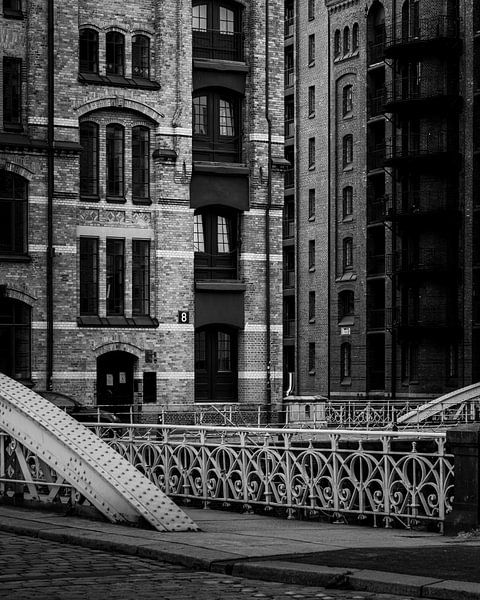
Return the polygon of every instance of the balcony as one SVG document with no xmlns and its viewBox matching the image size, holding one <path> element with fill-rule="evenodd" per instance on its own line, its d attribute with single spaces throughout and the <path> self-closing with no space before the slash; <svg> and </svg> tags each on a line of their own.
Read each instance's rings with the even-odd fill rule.
<svg viewBox="0 0 480 600">
<path fill-rule="evenodd" d="M 294 186 L 295 180 L 294 172 L 294 168 L 289 168 L 285 170 L 284 175 L 284 186 L 286 189 L 295 187 Z"/>
<path fill-rule="evenodd" d="M 385 328 L 386 308 L 367 308 L 367 330 L 384 330 Z"/>
<path fill-rule="evenodd" d="M 285 239 L 289 239 L 294 237 L 295 233 L 295 221 L 290 219 L 284 219 L 283 224 L 283 238 Z"/>
<path fill-rule="evenodd" d="M 382 196 L 369 198 L 367 204 L 367 223 L 370 224 L 382 223 L 390 219 L 392 211 L 392 201 L 389 195 L 384 195 Z"/>
<path fill-rule="evenodd" d="M 296 331 L 296 324 L 294 319 L 285 319 L 283 323 L 283 337 L 289 339 L 291 339 L 295 337 Z"/>
<path fill-rule="evenodd" d="M 441 335 L 445 333 L 445 330 L 456 330 L 459 326 L 459 322 L 455 310 L 446 303 L 444 297 L 436 299 L 432 297 L 430 305 L 414 306 L 399 306 L 392 309 L 387 309 L 387 313 L 386 320 L 388 328 L 395 328 L 404 333 L 412 333 L 415 331 L 420 334 L 423 332 L 436 332 Z"/>
<path fill-rule="evenodd" d="M 443 276 L 450 274 L 457 268 L 456 264 L 442 247 L 425 247 L 411 253 L 403 252 L 399 252 L 388 255 L 387 262 L 387 272 L 390 274 L 396 273 L 400 275 L 414 275 L 437 274 Z"/>
<path fill-rule="evenodd" d="M 442 75 L 437 77 L 424 77 L 420 78 L 410 77 L 405 77 L 399 78 L 392 82 L 391 88 L 387 90 L 385 100 L 384 108 L 386 112 L 410 112 L 413 110 L 425 110 L 429 112 L 435 109 L 453 108 L 459 104 L 459 97 L 453 85 L 448 80 L 446 76 Z"/>
<path fill-rule="evenodd" d="M 423 191 L 417 190 L 408 192 L 400 193 L 398 198 L 396 207 L 393 206 L 393 199 L 389 196 L 383 196 L 369 201 L 367 205 L 367 223 L 371 224 L 388 221 L 395 221 L 408 220 L 409 224 L 413 220 L 419 221 L 423 218 L 428 218 L 429 222 L 433 219 L 448 219 L 448 224 L 458 216 L 457 198 L 458 194 L 455 190 L 446 189 L 438 191 Z"/>
<path fill-rule="evenodd" d="M 367 254 L 367 276 L 377 276 L 385 274 L 385 254 Z"/>
<path fill-rule="evenodd" d="M 294 289 L 295 285 L 295 270 L 289 269 L 284 269 L 283 274 L 283 285 L 284 289 Z"/>
<path fill-rule="evenodd" d="M 442 15 L 438 15 L 433 17 L 421 19 L 407 27 L 402 23 L 392 28 L 387 35 L 385 46 L 385 55 L 388 57 L 398 56 L 411 53 L 416 54 L 424 48 L 428 48 L 432 50 L 443 50 L 448 51 L 455 47 L 458 41 L 458 20 L 454 17 Z"/>
<path fill-rule="evenodd" d="M 367 115 L 369 119 L 383 115 L 385 111 L 386 96 L 386 92 L 385 88 L 380 90 L 376 90 L 371 94 L 369 94 L 367 102 Z"/>
<path fill-rule="evenodd" d="M 237 32 L 225 33 L 215 29 L 206 29 L 204 30 L 193 30 L 193 58 L 213 59 L 235 61 L 244 61 L 244 36 L 243 32 Z"/>
<path fill-rule="evenodd" d="M 384 142 L 370 145 L 367 148 L 367 170 L 370 171 L 380 169 L 384 167 L 386 158 L 386 146 Z"/>
<path fill-rule="evenodd" d="M 368 43 L 368 65 L 371 66 L 383 62 L 385 58 L 385 35 L 376 35 L 374 41 Z"/>
<path fill-rule="evenodd" d="M 445 130 L 440 130 L 421 134 L 413 133 L 399 134 L 395 140 L 391 138 L 387 140 L 385 165 L 389 166 L 406 167 L 421 169 L 427 166 L 437 169 L 442 169 L 451 167 L 458 168 L 458 163 L 459 157 L 455 138 Z"/>
</svg>

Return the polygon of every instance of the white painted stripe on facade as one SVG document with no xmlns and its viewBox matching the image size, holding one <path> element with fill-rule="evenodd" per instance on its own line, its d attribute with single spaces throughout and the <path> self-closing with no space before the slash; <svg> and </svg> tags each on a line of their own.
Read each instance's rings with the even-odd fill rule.
<svg viewBox="0 0 480 600">
<path fill-rule="evenodd" d="M 192 129 L 190 128 L 179 127 L 163 126 L 159 126 L 156 131 L 156 135 L 180 136 L 185 137 L 192 137 Z"/>
<path fill-rule="evenodd" d="M 52 375 L 53 375 L 53 379 L 82 380 L 96 380 L 96 371 L 54 371 Z M 45 372 L 39 371 L 38 372 L 34 371 L 31 376 L 35 379 L 40 379 L 45 377 Z"/>
<path fill-rule="evenodd" d="M 86 236 L 99 237 L 103 239 L 109 237 L 121 237 L 127 239 L 154 239 L 154 233 L 152 229 L 146 228 L 140 228 L 134 225 L 127 227 L 123 224 L 117 227 L 100 225 L 96 226 L 82 225 L 77 225 L 77 236 Z"/>
<path fill-rule="evenodd" d="M 189 371 L 181 372 L 163 372 L 159 371 L 157 374 L 157 379 L 162 380 L 194 380 L 196 374 L 192 371 L 188 372 Z"/>
<path fill-rule="evenodd" d="M 55 126 L 62 127 L 70 127 L 77 128 L 79 125 L 78 119 L 60 118 L 55 118 L 54 121 Z M 28 120 L 28 125 L 36 125 L 47 126 L 48 122 L 47 118 L 35 117 Z"/>
<path fill-rule="evenodd" d="M 54 321 L 53 326 L 56 329 L 65 330 L 69 330 L 76 329 L 77 325 L 76 321 L 66 322 Z M 32 329 L 41 330 L 47 330 L 47 321 L 32 321 Z"/>
<path fill-rule="evenodd" d="M 246 323 L 244 330 L 247 333 L 251 332 L 254 333 L 262 333 L 266 332 L 266 324 L 260 324 Z M 283 325 L 278 325 L 275 324 L 271 325 L 271 332 L 282 333 L 283 331 Z"/>
<path fill-rule="evenodd" d="M 253 217 L 265 217 L 265 215 L 266 209 L 253 208 L 248 211 L 245 211 L 243 215 L 244 218 Z M 270 212 L 270 218 L 283 217 L 282 211 L 278 210 Z"/>
<path fill-rule="evenodd" d="M 54 329 L 61 330 L 68 330 L 79 329 L 83 331 L 87 330 L 88 331 L 111 330 L 134 333 L 146 331 L 179 332 L 184 333 L 186 332 L 193 333 L 194 329 L 194 324 L 166 323 L 160 323 L 157 328 L 127 327 L 84 327 L 86 326 L 78 327 L 76 321 L 66 322 L 55 321 L 53 325 Z M 47 321 L 34 321 L 32 324 L 32 329 L 39 330 L 47 330 Z"/>
<path fill-rule="evenodd" d="M 158 249 L 156 253 L 157 258 L 175 258 L 193 260 L 194 256 L 194 251 L 181 251 L 162 249 Z"/>
<path fill-rule="evenodd" d="M 253 133 L 249 135 L 249 141 L 256 142 L 263 142 L 267 143 L 268 141 L 268 134 L 264 133 Z M 272 135 L 271 139 L 272 143 L 277 144 L 284 144 L 284 136 L 282 136 Z"/>
<path fill-rule="evenodd" d="M 187 205 L 183 206 L 181 205 L 177 205 L 157 204 L 156 208 L 158 212 L 170 212 L 193 213 L 195 209 L 191 208 Z"/>
<path fill-rule="evenodd" d="M 266 379 L 267 375 L 267 371 L 241 371 L 237 374 L 239 379 L 250 380 L 259 380 Z M 271 376 L 272 379 L 282 379 L 284 375 L 280 372 L 272 371 Z"/>
<path fill-rule="evenodd" d="M 62 254 L 76 254 L 77 251 L 76 246 L 71 246 L 67 245 L 63 246 L 59 245 L 55 245 L 55 252 Z M 30 253 L 44 253 L 47 249 L 47 245 L 37 244 L 29 244 L 28 249 Z"/>
<path fill-rule="evenodd" d="M 242 253 L 240 256 L 240 260 L 245 262 L 250 261 L 265 261 L 267 256 L 263 253 Z M 270 257 L 270 262 L 282 262 L 283 258 L 281 254 L 271 254 Z"/>
</svg>

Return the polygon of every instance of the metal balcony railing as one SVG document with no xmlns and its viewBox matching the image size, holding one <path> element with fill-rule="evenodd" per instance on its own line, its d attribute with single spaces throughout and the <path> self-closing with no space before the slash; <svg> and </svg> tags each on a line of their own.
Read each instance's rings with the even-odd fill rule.
<svg viewBox="0 0 480 600">
<path fill-rule="evenodd" d="M 236 32 L 226 33 L 216 29 L 209 29 L 201 30 L 193 29 L 193 46 L 192 50 L 194 58 L 223 59 L 223 60 L 240 61 L 244 61 L 244 36 L 243 32 Z"/>
<path fill-rule="evenodd" d="M 424 215 L 439 212 L 445 212 L 455 210 L 456 206 L 456 192 L 452 190 L 430 191 L 431 192 L 416 190 L 404 193 L 400 193 L 398 200 L 398 205 L 395 212 L 400 216 L 406 215 L 407 216 Z"/>
<path fill-rule="evenodd" d="M 283 222 L 283 238 L 287 239 L 289 238 L 293 238 L 295 234 L 295 221 L 290 219 L 284 219 Z"/>
<path fill-rule="evenodd" d="M 367 308 L 367 328 L 371 330 L 374 329 L 380 329 L 380 330 L 385 328 L 385 320 L 386 308 Z"/>
<path fill-rule="evenodd" d="M 380 254 L 376 255 L 372 254 L 367 254 L 367 275 L 371 276 L 376 275 L 381 275 L 385 273 L 385 254 Z"/>
<path fill-rule="evenodd" d="M 455 262 L 449 257 L 444 249 L 435 247 L 431 248 L 421 248 L 414 252 L 410 253 L 395 252 L 388 256 L 387 263 L 387 272 L 419 272 L 440 271 L 442 272 L 449 271 L 455 268 Z"/>
<path fill-rule="evenodd" d="M 454 327 L 457 323 L 456 312 L 447 305 L 444 298 L 439 298 L 436 304 L 435 299 L 431 298 L 430 303 L 418 306 L 398 306 L 393 308 L 386 309 L 386 319 L 387 327 L 421 328 Z"/>
<path fill-rule="evenodd" d="M 448 132 L 443 130 L 438 132 L 433 131 L 425 134 L 418 134 L 412 133 L 398 136 L 394 142 L 392 138 L 387 140 L 386 149 L 386 159 L 394 159 L 419 157 L 448 152 L 450 149 L 448 142 Z"/>
<path fill-rule="evenodd" d="M 437 15 L 433 17 L 420 19 L 416 22 L 412 23 L 408 26 L 401 22 L 397 25 L 391 28 L 386 37 L 386 49 L 390 49 L 393 47 L 408 44 L 415 44 L 421 42 L 448 40 L 456 39 L 458 35 L 458 21 L 455 16 Z"/>
<path fill-rule="evenodd" d="M 367 117 L 372 118 L 383 114 L 386 101 L 386 88 L 378 90 L 368 96 L 367 109 Z"/>
<path fill-rule="evenodd" d="M 283 285 L 285 289 L 293 289 L 295 285 L 295 270 L 290 270 L 284 269 L 283 276 Z"/>
<path fill-rule="evenodd" d="M 288 319 L 283 321 L 283 334 L 284 338 L 294 338 L 295 336 L 296 328 L 296 324 L 294 319 Z"/>
<path fill-rule="evenodd" d="M 284 184 L 285 188 L 292 188 L 294 187 L 295 179 L 294 170 L 293 168 L 289 168 L 285 170 L 284 175 Z"/>
<path fill-rule="evenodd" d="M 367 149 L 367 166 L 368 170 L 373 170 L 382 168 L 384 166 L 386 158 L 386 145 L 383 143 L 375 145 L 369 146 Z"/>
<path fill-rule="evenodd" d="M 392 103 L 405 102 L 410 102 L 422 100 L 429 100 L 444 96 L 453 95 L 454 91 L 453 86 L 449 84 L 445 75 L 436 77 L 425 77 L 421 78 L 409 77 L 404 77 L 394 80 L 386 92 L 386 101 L 387 105 Z"/>
</svg>

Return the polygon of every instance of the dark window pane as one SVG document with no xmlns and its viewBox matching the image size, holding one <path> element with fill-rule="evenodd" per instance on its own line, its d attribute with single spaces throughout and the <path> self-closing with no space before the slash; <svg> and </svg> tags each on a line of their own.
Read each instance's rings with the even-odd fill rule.
<svg viewBox="0 0 480 600">
<path fill-rule="evenodd" d="M 80 143 L 82 147 L 80 158 L 80 191 L 81 195 L 98 195 L 98 125 L 94 123 L 89 122 L 80 124 Z"/>
<path fill-rule="evenodd" d="M 137 126 L 132 129 L 132 188 L 133 198 L 145 199 L 149 198 L 149 193 L 150 165 L 149 161 L 150 151 L 150 132 L 147 127 Z"/>
<path fill-rule="evenodd" d="M 124 36 L 118 32 L 108 32 L 106 35 L 106 70 L 107 74 L 111 74 L 123 76 L 124 74 L 124 63 L 125 47 Z"/>
<path fill-rule="evenodd" d="M 207 135 L 208 125 L 207 98 L 206 96 L 198 96 L 193 99 L 193 130 L 194 134 L 199 135 Z"/>
<path fill-rule="evenodd" d="M 98 34 L 95 30 L 89 29 L 83 29 L 80 31 L 79 44 L 79 68 L 80 72 L 89 73 L 98 73 Z"/>
<path fill-rule="evenodd" d="M 150 240 L 133 240 L 132 245 L 132 315 L 149 315 L 150 311 Z"/>
<path fill-rule="evenodd" d="M 27 248 L 27 182 L 21 177 L 15 174 L 5 170 L 0 170 L 0 254 L 22 254 L 26 252 Z"/>
<path fill-rule="evenodd" d="M 23 380 L 30 379 L 31 373 L 30 357 L 31 337 L 31 308 L 19 301 L 8 299 L 0 299 L 0 372 L 18 380 Z"/>
<path fill-rule="evenodd" d="M 22 117 L 22 113 L 21 106 L 22 102 L 21 91 L 21 70 L 22 62 L 20 58 L 3 57 L 3 121 L 5 129 L 13 128 L 17 129 L 21 127 Z"/>
<path fill-rule="evenodd" d="M 80 315 L 98 315 L 98 278 L 99 262 L 98 258 L 99 242 L 97 238 L 90 238 L 82 237 L 80 240 Z"/>
<path fill-rule="evenodd" d="M 231 361 L 231 336 L 224 332 L 219 331 L 217 334 L 217 345 L 218 367 L 218 372 L 229 372 L 232 370 Z"/>
<path fill-rule="evenodd" d="M 124 127 L 114 124 L 106 126 L 106 148 L 107 170 L 107 196 L 119 197 L 124 195 Z"/>
<path fill-rule="evenodd" d="M 107 303 L 107 315 L 124 315 L 124 302 L 125 282 L 124 283 L 125 265 L 124 240 L 118 239 L 107 239 L 106 248 L 106 256 L 107 262 L 106 277 L 107 291 L 106 289 Z"/>
<path fill-rule="evenodd" d="M 146 79 L 150 79 L 150 41 L 148 37 L 141 35 L 137 35 L 133 37 L 132 46 L 132 76 Z"/>
</svg>

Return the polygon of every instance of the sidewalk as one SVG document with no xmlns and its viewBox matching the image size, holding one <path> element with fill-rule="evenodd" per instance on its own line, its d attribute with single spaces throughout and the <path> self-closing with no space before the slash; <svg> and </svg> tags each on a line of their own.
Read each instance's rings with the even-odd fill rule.
<svg viewBox="0 0 480 600">
<path fill-rule="evenodd" d="M 212 510 L 190 509 L 185 510 L 201 528 L 201 532 L 185 533 L 158 532 L 40 511 L 0 506 L 0 530 L 66 543 L 165 561 L 200 569 L 265 580 L 331 587 L 347 587 L 359 590 L 452 600 L 480 600 L 480 536 L 448 538 L 437 534 L 405 530 L 385 529 L 312 522 L 293 521 L 255 515 L 246 515 Z"/>
</svg>

